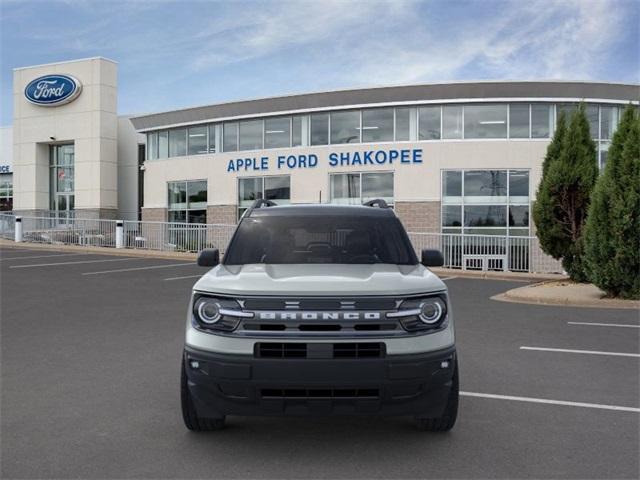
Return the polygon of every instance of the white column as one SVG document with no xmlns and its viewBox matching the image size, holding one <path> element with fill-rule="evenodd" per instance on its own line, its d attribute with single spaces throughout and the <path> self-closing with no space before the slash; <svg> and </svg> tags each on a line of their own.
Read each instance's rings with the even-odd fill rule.
<svg viewBox="0 0 640 480">
<path fill-rule="evenodd" d="M 116 225 L 116 248 L 124 248 L 124 224 L 122 220 L 117 220 Z"/>
<path fill-rule="evenodd" d="M 19 243 L 23 241 L 22 217 L 18 216 L 15 219 L 15 243 Z"/>
</svg>

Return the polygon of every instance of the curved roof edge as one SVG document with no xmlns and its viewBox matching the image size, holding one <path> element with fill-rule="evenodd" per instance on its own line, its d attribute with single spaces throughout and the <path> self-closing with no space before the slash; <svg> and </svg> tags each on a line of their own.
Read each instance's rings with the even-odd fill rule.
<svg viewBox="0 0 640 480">
<path fill-rule="evenodd" d="M 347 106 L 361 106 L 391 103 L 406 103 L 426 101 L 448 101 L 464 99 L 555 98 L 580 99 L 596 99 L 618 101 L 638 101 L 640 97 L 640 84 L 631 84 L 577 81 L 485 81 L 481 82 L 465 82 L 379 87 L 300 94 L 224 103 L 150 114 L 131 118 L 136 129 L 144 130 L 162 127 L 237 117 L 259 116 L 269 114 L 310 110 L 328 109 Z"/>
</svg>

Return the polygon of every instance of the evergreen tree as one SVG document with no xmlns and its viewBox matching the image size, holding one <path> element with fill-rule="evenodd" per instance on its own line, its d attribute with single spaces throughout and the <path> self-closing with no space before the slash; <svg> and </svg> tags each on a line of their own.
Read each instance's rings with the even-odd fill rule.
<svg viewBox="0 0 640 480">
<path fill-rule="evenodd" d="M 589 279 L 610 296 L 618 296 L 624 298 L 640 298 L 640 120 L 635 108 L 629 106 L 625 110 L 612 141 L 605 170 L 598 180 L 593 195 L 585 230 L 585 260 Z"/>
<path fill-rule="evenodd" d="M 557 130 L 553 140 L 549 146 L 543 167 L 543 174 L 533 211 L 533 216 L 542 249 L 554 258 L 562 259 L 563 267 L 574 281 L 587 281 L 583 263 L 583 242 L 582 235 L 591 193 L 598 174 L 595 144 L 591 138 L 584 105 L 580 106 L 572 116 L 566 131 Z"/>
</svg>

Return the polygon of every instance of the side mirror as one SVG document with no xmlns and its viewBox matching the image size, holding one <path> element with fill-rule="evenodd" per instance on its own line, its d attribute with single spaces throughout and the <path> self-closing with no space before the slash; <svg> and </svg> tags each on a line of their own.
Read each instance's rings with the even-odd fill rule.
<svg viewBox="0 0 640 480">
<path fill-rule="evenodd" d="M 217 266 L 220 262 L 220 257 L 218 249 L 204 249 L 199 252 L 197 259 L 197 265 L 203 267 L 213 267 Z"/>
<path fill-rule="evenodd" d="M 444 259 L 442 254 L 439 250 L 431 249 L 422 249 L 422 255 L 421 262 L 424 266 L 429 267 L 439 267 L 444 265 Z"/>
</svg>

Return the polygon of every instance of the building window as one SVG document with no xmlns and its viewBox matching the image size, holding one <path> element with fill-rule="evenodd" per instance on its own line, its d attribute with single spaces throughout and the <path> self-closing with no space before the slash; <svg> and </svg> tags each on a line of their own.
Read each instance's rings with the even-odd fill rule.
<svg viewBox="0 0 640 480">
<path fill-rule="evenodd" d="M 325 113 L 320 114 L 314 114 L 310 116 L 310 123 L 311 145 L 328 145 L 328 127 L 329 115 Z"/>
<path fill-rule="evenodd" d="M 280 205 L 290 203 L 290 176 L 267 176 L 263 177 L 246 177 L 238 179 L 238 219 L 250 207 L 255 200 L 260 199 L 265 199 L 274 201 Z"/>
<path fill-rule="evenodd" d="M 451 203 L 455 203 L 457 200 L 462 198 L 462 171 L 444 171 L 443 176 L 442 189 L 443 201 Z"/>
<path fill-rule="evenodd" d="M 375 109 L 367 109 L 362 111 L 362 142 L 366 143 L 381 142 L 386 142 L 393 141 L 394 137 L 394 108 L 377 108 Z"/>
<path fill-rule="evenodd" d="M 238 150 L 238 122 L 229 122 L 223 124 L 223 152 L 234 152 Z"/>
<path fill-rule="evenodd" d="M 507 174 L 506 170 L 473 170 L 471 171 L 465 171 L 463 176 L 464 180 L 463 188 L 464 196 L 467 202 L 479 203 L 490 202 L 505 202 L 507 195 Z"/>
<path fill-rule="evenodd" d="M 529 104 L 509 104 L 509 137 L 517 139 L 526 139 L 530 137 L 530 108 Z"/>
<path fill-rule="evenodd" d="M 395 108 L 395 141 L 410 141 L 411 108 Z"/>
<path fill-rule="evenodd" d="M 331 144 L 360 143 L 360 111 L 341 111 L 331 113 L 330 118 Z"/>
<path fill-rule="evenodd" d="M 463 107 L 457 105 L 453 106 L 442 106 L 442 139 L 461 139 L 462 135 L 463 121 L 462 123 L 463 113 Z"/>
<path fill-rule="evenodd" d="M 241 121 L 239 124 L 239 150 L 257 150 L 263 148 L 263 120 L 251 120 L 249 121 Z"/>
<path fill-rule="evenodd" d="M 164 159 L 168 158 L 169 154 L 168 146 L 169 144 L 168 131 L 158 131 L 158 159 Z"/>
<path fill-rule="evenodd" d="M 188 129 L 188 154 L 191 155 L 205 154 L 208 150 L 208 130 L 207 126 L 199 126 L 197 127 L 192 127 Z"/>
<path fill-rule="evenodd" d="M 442 233 L 524 236 L 529 236 L 529 170 L 443 170 L 442 175 Z"/>
<path fill-rule="evenodd" d="M 418 140 L 439 140 L 441 136 L 441 106 L 430 106 L 419 108 L 418 135 Z"/>
<path fill-rule="evenodd" d="M 586 107 L 585 112 L 589 124 L 591 136 L 592 139 L 597 140 L 599 137 L 599 109 L 598 105 L 587 104 Z"/>
<path fill-rule="evenodd" d="M 147 160 L 156 160 L 158 157 L 158 132 L 147 133 Z"/>
<path fill-rule="evenodd" d="M 282 117 L 278 118 L 271 118 L 265 119 L 264 144 L 264 148 L 285 148 L 291 146 L 291 117 Z"/>
<path fill-rule="evenodd" d="M 187 146 L 186 135 L 187 131 L 185 128 L 169 130 L 169 156 L 172 157 L 181 156 L 185 156 L 187 151 Z"/>
<path fill-rule="evenodd" d="M 75 206 L 74 184 L 75 170 L 74 166 L 75 162 L 74 154 L 75 150 L 73 143 L 65 145 L 54 145 L 50 146 L 50 210 L 55 211 L 59 217 L 64 218 L 70 217 Z"/>
<path fill-rule="evenodd" d="M 303 141 L 302 134 L 303 116 L 293 116 L 292 119 L 292 128 L 291 143 L 293 147 L 301 146 Z"/>
<path fill-rule="evenodd" d="M 212 124 L 208 126 L 208 152 L 211 153 L 216 153 L 217 149 L 216 148 L 216 124 Z"/>
<path fill-rule="evenodd" d="M 341 204 L 351 204 L 358 205 L 374 199 L 380 198 L 386 201 L 388 205 L 393 205 L 394 201 L 394 178 L 392 172 L 371 172 L 367 173 L 356 173 L 330 174 L 330 188 L 331 202 Z"/>
<path fill-rule="evenodd" d="M 604 140 L 608 140 L 612 138 L 614 132 L 618 122 L 618 108 L 611 106 L 600 106 L 600 139 Z"/>
<path fill-rule="evenodd" d="M 169 222 L 190 223 L 206 223 L 207 193 L 207 180 L 197 180 L 195 181 L 177 181 L 168 183 L 168 216 Z"/>
<path fill-rule="evenodd" d="M 13 207 L 13 173 L 5 173 L 0 175 L 0 211 L 12 211 Z"/>
<path fill-rule="evenodd" d="M 549 138 L 552 130 L 553 120 L 553 110 L 550 104 L 531 104 L 531 138 Z"/>
<path fill-rule="evenodd" d="M 469 105 L 464 107 L 464 138 L 469 139 L 507 139 L 507 104 L 490 104 L 488 105 Z"/>
</svg>

